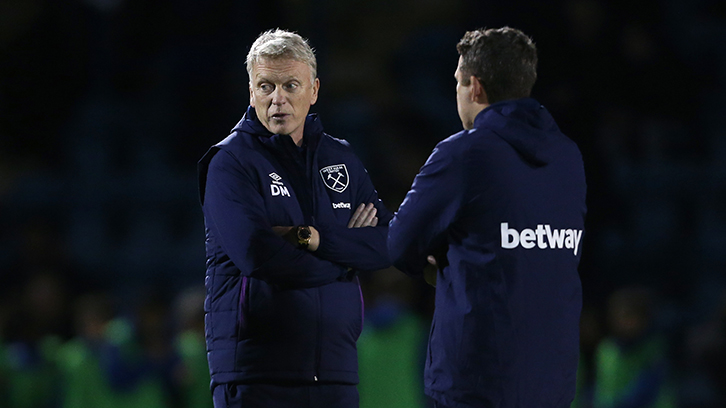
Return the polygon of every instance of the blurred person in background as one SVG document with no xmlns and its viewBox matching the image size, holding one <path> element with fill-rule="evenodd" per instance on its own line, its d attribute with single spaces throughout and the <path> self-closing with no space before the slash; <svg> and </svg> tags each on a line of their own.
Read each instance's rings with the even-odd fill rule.
<svg viewBox="0 0 726 408">
<path fill-rule="evenodd" d="M 584 226 L 586 185 L 582 159 L 578 146 L 561 132 L 549 112 L 529 95 L 536 79 L 537 51 L 533 41 L 518 29 L 506 28 L 468 31 L 456 46 L 460 56 L 455 73 L 458 111 L 464 130 L 439 143 L 421 169 L 392 222 L 389 231 L 389 253 L 395 266 L 411 276 L 423 276 L 430 262 L 439 268 L 428 281 L 436 282 L 435 306 L 425 370 L 425 391 L 439 407 L 460 408 L 490 406 L 525 407 L 569 407 L 575 395 L 579 344 L 579 322 L 583 296 L 578 271 Z"/>
<path fill-rule="evenodd" d="M 9 408 L 22 408 L 49 407 L 58 400 L 60 392 L 59 375 L 54 357 L 60 344 L 71 337 L 72 330 L 69 315 L 68 299 L 69 295 L 65 280 L 58 271 L 49 268 L 30 272 L 27 280 L 21 283 L 21 289 L 16 293 L 8 293 L 12 305 L 6 328 L 5 367 L 5 377 L 7 394 L 0 397 L 6 400 Z"/>
<path fill-rule="evenodd" d="M 9 406 L 8 396 L 9 394 L 9 376 L 8 353 L 6 349 L 6 325 L 11 312 L 10 303 L 9 304 L 7 293 L 3 292 L 0 296 L 0 407 L 5 407 Z"/>
<path fill-rule="evenodd" d="M 390 266 L 385 243 L 391 214 L 383 206 L 363 164 L 344 141 L 325 134 L 320 119 L 308 111 L 317 100 L 320 85 L 315 54 L 305 39 L 294 33 L 277 29 L 262 33 L 252 45 L 247 57 L 250 105 L 230 136 L 211 148 L 199 163 L 200 194 L 206 229 L 206 336 L 214 407 L 308 407 L 349 408 L 358 406 L 358 369 L 356 345 L 362 326 L 363 308 L 357 271 L 379 270 Z"/>
<path fill-rule="evenodd" d="M 653 295 L 647 288 L 631 286 L 616 290 L 608 300 L 607 317 L 610 334 L 600 342 L 596 350 L 594 399 L 593 404 L 595 408 L 675 408 L 674 394 L 669 379 L 669 362 L 665 338 L 656 329 L 653 323 L 654 301 Z"/>
<path fill-rule="evenodd" d="M 209 408 L 213 406 L 209 389 L 210 381 L 204 333 L 204 304 L 205 292 L 204 287 L 194 288 L 180 292 L 175 301 L 175 313 L 177 328 L 174 341 L 175 351 L 181 359 L 181 368 L 176 374 L 176 382 L 179 389 L 180 404 L 188 408 Z"/>
<path fill-rule="evenodd" d="M 55 355 L 62 374 L 60 384 L 64 387 L 61 400 L 64 408 L 104 407 L 125 408 L 165 408 L 179 405 L 172 374 L 178 371 L 178 360 L 172 351 L 168 330 L 168 317 L 165 299 L 141 298 L 140 304 L 134 304 L 132 309 L 117 314 L 113 307 L 113 300 L 105 291 L 81 296 L 76 303 L 76 323 L 78 332 L 76 337 L 62 346 Z"/>
<path fill-rule="evenodd" d="M 686 339 L 686 353 L 689 369 L 697 373 L 698 381 L 704 389 L 699 392 L 699 406 L 710 407 L 721 407 L 726 406 L 726 289 L 722 289 L 720 297 L 716 303 L 712 314 L 704 321 L 694 326 L 688 331 Z"/>
<path fill-rule="evenodd" d="M 415 408 L 424 407 L 426 403 L 422 383 L 422 373 L 427 335 L 427 328 L 423 318 L 413 308 L 416 287 L 414 281 L 397 271 L 391 269 L 378 271 L 367 275 L 362 279 L 362 285 L 366 307 L 364 328 L 358 343 L 360 385 L 360 408 Z"/>
<path fill-rule="evenodd" d="M 180 362 L 172 347 L 168 322 L 167 303 L 165 299 L 145 298 L 134 308 L 131 314 L 117 313 L 114 300 L 107 292 L 101 291 L 84 294 L 74 304 L 76 336 L 58 348 L 53 358 L 59 368 L 61 391 L 59 401 L 62 408 L 134 408 L 138 407 L 153 408 L 167 408 L 181 405 L 181 385 L 176 383 L 174 375 L 181 370 Z"/>
<path fill-rule="evenodd" d="M 592 408 L 593 404 L 593 399 L 595 376 L 595 353 L 598 346 L 603 337 L 603 331 L 599 309 L 591 305 L 583 308 L 581 315 L 580 326 L 580 355 L 577 372 L 577 384 L 575 398 L 570 408 Z"/>
<path fill-rule="evenodd" d="M 109 382 L 109 378 L 105 368 L 104 353 L 109 345 L 107 337 L 107 325 L 114 317 L 114 310 L 110 296 L 104 292 L 96 292 L 82 295 L 75 300 L 73 305 L 75 332 L 75 336 L 60 347 L 55 355 L 55 361 L 59 369 L 61 388 L 60 399 L 62 408 L 111 408 L 119 405 L 117 397 Z"/>
</svg>

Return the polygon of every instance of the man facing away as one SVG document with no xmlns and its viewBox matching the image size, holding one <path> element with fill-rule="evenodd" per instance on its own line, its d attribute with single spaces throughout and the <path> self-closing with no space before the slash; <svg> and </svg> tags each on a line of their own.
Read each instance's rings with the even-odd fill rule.
<svg viewBox="0 0 726 408">
<path fill-rule="evenodd" d="M 206 230 L 207 271 L 206 275 L 205 328 L 214 407 L 306 408 L 311 407 L 349 408 L 358 406 L 356 341 L 362 329 L 362 298 L 356 272 L 388 268 L 386 241 L 390 213 L 382 204 L 365 169 L 346 142 L 325 134 L 317 115 L 307 113 L 317 99 L 320 82 L 316 75 L 316 58 L 310 46 L 300 35 L 277 29 L 260 34 L 247 55 L 250 101 L 247 112 L 228 137 L 211 148 L 199 163 L 200 192 Z"/>
<path fill-rule="evenodd" d="M 389 227 L 389 254 L 396 267 L 413 276 L 421 276 L 429 263 L 437 264 L 435 306 L 425 369 L 425 392 L 433 398 L 437 407 L 461 408 L 468 407 L 568 407 L 574 396 L 579 342 L 579 318 L 582 300 L 578 268 L 584 227 L 586 184 L 581 155 L 575 143 L 562 134 L 547 110 L 529 95 L 536 78 L 537 52 L 532 40 L 517 29 L 508 28 L 468 31 L 457 46 L 460 57 L 455 73 L 458 111 L 464 130 L 438 143 L 415 180 Z"/>
</svg>

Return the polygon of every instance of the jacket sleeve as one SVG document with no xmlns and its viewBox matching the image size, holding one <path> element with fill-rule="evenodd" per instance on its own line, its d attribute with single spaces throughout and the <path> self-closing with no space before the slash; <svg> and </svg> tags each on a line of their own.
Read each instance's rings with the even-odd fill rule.
<svg viewBox="0 0 726 408">
<path fill-rule="evenodd" d="M 319 286 L 336 281 L 346 275 L 347 270 L 344 266 L 320 259 L 305 250 L 296 248 L 274 233 L 266 215 L 263 199 L 256 187 L 253 178 L 249 176 L 237 159 L 222 149 L 211 159 L 206 176 L 203 200 L 203 210 L 207 226 L 217 239 L 224 252 L 243 274 L 274 284 L 297 287 L 310 287 Z"/>
<path fill-rule="evenodd" d="M 361 271 L 370 271 L 388 268 L 391 264 L 387 246 L 388 225 L 393 216 L 383 204 L 369 176 L 362 163 L 358 162 L 356 169 L 356 175 L 359 179 L 355 202 L 351 203 L 353 210 L 360 204 L 374 203 L 377 210 L 378 226 L 374 227 L 354 228 L 338 225 L 314 225 L 320 232 L 321 240 L 320 245 L 315 254 L 320 257 Z"/>
<path fill-rule="evenodd" d="M 421 276 L 427 263 L 426 256 L 434 254 L 445 241 L 445 232 L 455 219 L 461 205 L 464 188 L 463 160 L 457 158 L 451 142 L 444 141 L 438 144 L 416 177 L 410 190 L 390 223 L 388 241 L 389 254 L 395 267 L 412 276 Z"/>
</svg>

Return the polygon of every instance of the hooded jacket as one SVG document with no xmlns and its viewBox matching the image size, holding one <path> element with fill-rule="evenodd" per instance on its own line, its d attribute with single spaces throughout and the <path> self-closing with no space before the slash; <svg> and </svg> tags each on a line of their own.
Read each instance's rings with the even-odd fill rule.
<svg viewBox="0 0 726 408">
<path fill-rule="evenodd" d="M 473 128 L 451 136 L 438 144 L 414 180 L 412 187 L 391 223 L 389 231 L 389 254 L 396 267 L 411 275 L 421 275 L 429 254 L 439 255 L 434 313 L 425 370 L 425 388 L 428 395 L 449 407 L 568 407 L 574 396 L 579 344 L 579 318 L 582 300 L 578 270 L 584 226 L 586 184 L 581 155 L 575 143 L 562 134 L 550 114 L 533 98 L 494 103 L 476 116 Z"/>
<path fill-rule="evenodd" d="M 200 197 L 205 220 L 207 269 L 206 273 L 205 330 L 212 387 L 219 383 L 280 382 L 317 382 L 354 384 L 358 383 L 356 341 L 361 331 L 363 307 L 359 284 L 354 272 L 381 269 L 390 266 L 385 242 L 391 213 L 382 205 L 364 167 L 345 141 L 326 135 L 316 115 L 308 115 L 304 127 L 303 148 L 298 148 L 288 135 L 272 135 L 258 120 L 251 106 L 228 137 L 210 149 L 199 162 Z M 321 234 L 320 248 L 314 252 L 296 248 L 275 234 L 272 226 L 313 225 Z M 347 224 L 357 205 L 372 202 L 377 207 L 380 226 L 348 229 Z"/>
</svg>

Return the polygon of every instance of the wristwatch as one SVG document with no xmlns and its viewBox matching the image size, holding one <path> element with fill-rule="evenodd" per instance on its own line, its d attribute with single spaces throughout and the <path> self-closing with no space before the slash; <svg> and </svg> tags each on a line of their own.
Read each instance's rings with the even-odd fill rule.
<svg viewBox="0 0 726 408">
<path fill-rule="evenodd" d="M 309 226 L 297 226 L 296 233 L 298 241 L 298 246 L 303 249 L 305 249 L 309 246 L 312 236 L 311 230 Z"/>
</svg>

